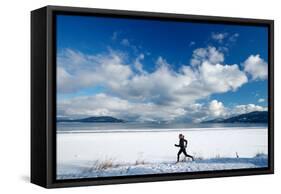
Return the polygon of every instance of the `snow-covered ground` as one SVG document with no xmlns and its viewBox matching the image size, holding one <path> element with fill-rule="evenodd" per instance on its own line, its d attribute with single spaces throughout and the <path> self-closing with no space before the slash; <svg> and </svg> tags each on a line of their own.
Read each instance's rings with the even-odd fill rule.
<svg viewBox="0 0 281 194">
<path fill-rule="evenodd" d="M 97 177 L 120 176 L 136 175 L 168 173 L 185 172 L 205 171 L 224 170 L 236 169 L 255 168 L 267 167 L 267 155 L 257 157 L 249 158 L 221 158 L 201 160 L 190 162 L 192 161 L 186 161 L 177 163 L 167 162 L 160 163 L 134 164 L 114 164 L 109 161 L 104 161 L 104 163 L 95 162 L 81 163 L 69 165 L 65 165 L 59 166 L 58 174 L 57 179 L 67 179 L 84 178 Z"/>
<path fill-rule="evenodd" d="M 104 176 L 114 176 L 161 173 L 199 171 L 250 168 L 254 168 L 267 166 L 267 157 L 254 157 L 258 152 L 267 155 L 267 128 L 256 127 L 246 128 L 237 128 L 218 128 L 196 129 L 180 130 L 146 131 L 133 131 L 127 130 L 120 132 L 57 132 L 57 176 L 59 179 L 70 178 L 76 178 Z M 173 145 L 178 142 L 178 133 L 183 133 L 188 141 L 187 152 L 198 159 L 194 162 L 189 161 L 175 164 L 178 148 Z M 239 158 L 236 158 L 238 154 Z"/>
</svg>

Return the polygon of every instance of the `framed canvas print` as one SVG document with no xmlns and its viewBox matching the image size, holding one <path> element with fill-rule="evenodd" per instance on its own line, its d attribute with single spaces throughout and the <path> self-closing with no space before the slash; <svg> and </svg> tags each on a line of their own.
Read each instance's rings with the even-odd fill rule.
<svg viewBox="0 0 281 194">
<path fill-rule="evenodd" d="M 48 188 L 76 186 L 204 178 L 264 174 L 273 174 L 273 126 L 273 20 L 268 20 L 189 15 L 82 8 L 81 8 L 49 6 L 31 11 L 31 182 Z"/>
</svg>

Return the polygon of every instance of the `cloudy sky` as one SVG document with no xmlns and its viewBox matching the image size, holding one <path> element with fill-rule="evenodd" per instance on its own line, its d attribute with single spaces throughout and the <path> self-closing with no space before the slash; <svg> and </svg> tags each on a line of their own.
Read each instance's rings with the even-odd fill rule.
<svg viewBox="0 0 281 194">
<path fill-rule="evenodd" d="M 259 26 L 248 26 L 161 21 L 151 20 L 106 18 L 89 16 L 68 16 L 58 15 L 57 20 L 57 117 L 80 118 L 90 116 L 111 116 L 130 121 L 176 121 L 200 122 L 204 120 L 230 116 L 255 111 L 267 110 L 268 46 L 267 28 Z"/>
</svg>

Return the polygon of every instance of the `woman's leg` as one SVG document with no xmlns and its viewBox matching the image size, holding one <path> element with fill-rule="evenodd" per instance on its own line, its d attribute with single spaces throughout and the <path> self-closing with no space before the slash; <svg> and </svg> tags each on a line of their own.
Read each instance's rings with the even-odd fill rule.
<svg viewBox="0 0 281 194">
<path fill-rule="evenodd" d="M 179 159 L 180 155 L 183 151 L 184 150 L 180 149 L 177 154 L 177 162 L 179 162 Z"/>
<path fill-rule="evenodd" d="M 185 148 L 182 152 L 183 152 L 185 156 L 191 158 L 192 160 L 193 161 L 194 161 L 194 157 L 186 153 L 186 152 Z"/>
</svg>

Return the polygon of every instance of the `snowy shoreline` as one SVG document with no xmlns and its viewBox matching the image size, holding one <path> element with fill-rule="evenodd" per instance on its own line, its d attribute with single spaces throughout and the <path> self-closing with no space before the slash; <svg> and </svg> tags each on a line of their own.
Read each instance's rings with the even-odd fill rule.
<svg viewBox="0 0 281 194">
<path fill-rule="evenodd" d="M 60 165 L 59 163 L 59 168 L 57 176 L 58 179 L 67 179 L 86 178 L 103 177 L 118 176 L 141 175 L 168 173 L 192 172 L 207 171 L 230 170 L 237 169 L 260 168 L 268 167 L 267 155 L 264 155 L 251 158 L 215 158 L 203 160 L 189 161 L 181 162 L 177 163 L 173 162 L 151 163 L 137 164 L 123 164 L 118 165 L 116 164 L 112 164 L 107 167 L 106 165 L 102 166 L 97 166 L 97 162 L 89 163 L 84 163 L 68 165 Z"/>
</svg>

